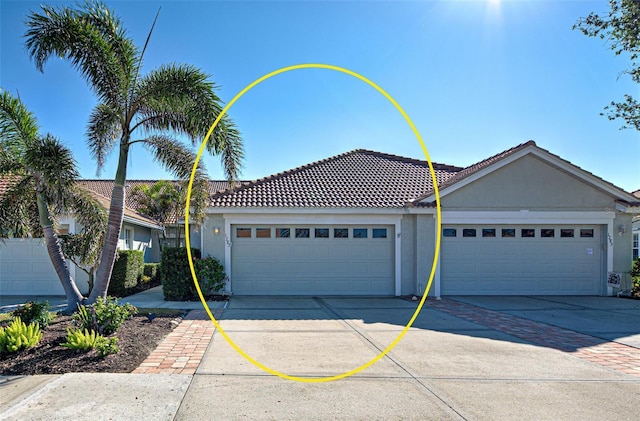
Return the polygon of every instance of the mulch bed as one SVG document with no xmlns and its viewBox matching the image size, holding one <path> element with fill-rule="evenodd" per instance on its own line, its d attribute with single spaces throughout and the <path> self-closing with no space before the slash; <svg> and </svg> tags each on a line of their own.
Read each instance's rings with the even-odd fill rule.
<svg viewBox="0 0 640 421">
<path fill-rule="evenodd" d="M 135 316 L 123 323 L 115 334 L 118 338 L 119 353 L 109 355 L 103 358 L 98 356 L 96 350 L 84 351 L 70 350 L 59 345 L 66 341 L 66 331 L 68 327 L 74 327 L 73 322 L 70 316 L 58 315 L 50 325 L 44 329 L 42 339 L 35 347 L 10 354 L 0 354 L 0 375 L 11 375 L 61 374 L 73 372 L 130 372 L 137 368 L 177 324 L 175 316 L 169 317 L 157 316 L 151 323 L 146 316 Z"/>
</svg>

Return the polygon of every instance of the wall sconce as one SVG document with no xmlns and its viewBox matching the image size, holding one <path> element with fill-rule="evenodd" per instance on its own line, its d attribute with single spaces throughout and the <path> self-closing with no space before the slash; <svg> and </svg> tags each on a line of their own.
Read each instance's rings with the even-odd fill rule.
<svg viewBox="0 0 640 421">
<path fill-rule="evenodd" d="M 219 235 L 220 231 L 220 227 L 217 226 L 213 228 L 213 231 L 214 235 Z"/>
<path fill-rule="evenodd" d="M 626 226 L 621 224 L 621 225 L 618 226 L 618 234 L 619 236 L 623 236 L 626 232 L 627 230 Z"/>
</svg>

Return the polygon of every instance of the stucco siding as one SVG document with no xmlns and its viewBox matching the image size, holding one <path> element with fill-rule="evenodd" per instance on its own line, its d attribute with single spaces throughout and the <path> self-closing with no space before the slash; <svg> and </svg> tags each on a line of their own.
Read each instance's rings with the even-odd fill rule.
<svg viewBox="0 0 640 421">
<path fill-rule="evenodd" d="M 602 210 L 615 207 L 614 200 L 608 195 L 586 184 L 577 178 L 533 156 L 525 156 L 457 190 L 445 195 L 442 199 L 442 208 L 449 210 L 519 210 L 523 209 L 536 210 Z"/>
<path fill-rule="evenodd" d="M 632 215 L 628 214 L 617 214 L 614 223 L 614 231 L 611 235 L 614 245 L 614 252 L 613 267 L 615 272 L 627 272 L 631 269 L 632 261 Z M 624 234 L 620 235 L 620 231 L 624 231 Z"/>
<path fill-rule="evenodd" d="M 203 256 L 211 256 L 217 258 L 220 262 L 224 264 L 225 258 L 225 237 L 228 233 L 225 233 L 225 224 L 222 215 L 218 214 L 212 214 L 207 216 L 203 224 L 202 231 L 204 235 L 203 238 L 203 247 L 201 251 Z M 215 227 L 219 227 L 219 232 L 217 235 L 213 233 Z M 227 272 L 227 268 L 225 268 L 225 272 Z"/>
<path fill-rule="evenodd" d="M 430 274 L 432 269 L 435 250 L 435 232 L 436 220 L 433 215 L 416 215 L 416 239 L 415 243 L 416 263 L 414 290 L 413 292 L 417 294 L 422 294 L 427 286 Z M 428 296 L 435 296 L 435 289 L 433 284 Z"/>
<path fill-rule="evenodd" d="M 415 215 L 404 215 L 401 224 L 401 251 L 396 250 L 396 253 L 401 252 L 401 295 L 411 294 L 414 292 L 415 282 L 415 271 L 416 267 L 415 262 L 415 222 L 416 218 Z"/>
</svg>

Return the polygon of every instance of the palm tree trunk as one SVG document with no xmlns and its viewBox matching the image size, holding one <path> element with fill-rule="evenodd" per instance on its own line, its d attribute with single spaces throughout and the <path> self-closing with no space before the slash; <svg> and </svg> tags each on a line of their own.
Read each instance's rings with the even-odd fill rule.
<svg viewBox="0 0 640 421">
<path fill-rule="evenodd" d="M 40 223 L 42 227 L 48 254 L 65 292 L 67 300 L 67 308 L 61 312 L 69 314 L 77 310 L 78 304 L 82 302 L 84 298 L 80 292 L 70 274 L 70 272 L 62 251 L 60 244 L 53 228 L 53 224 L 45 201 L 41 193 L 37 193 L 37 203 Z"/>
<path fill-rule="evenodd" d="M 90 304 L 94 303 L 98 297 L 106 298 L 113 267 L 115 261 L 120 233 L 122 225 L 124 212 L 126 172 L 126 167 L 128 156 L 128 144 L 123 140 L 120 145 L 120 152 L 114 185 L 111 197 L 107 228 L 105 235 L 105 243 L 101 253 L 100 264 L 96 273 L 94 285 L 87 301 Z"/>
</svg>

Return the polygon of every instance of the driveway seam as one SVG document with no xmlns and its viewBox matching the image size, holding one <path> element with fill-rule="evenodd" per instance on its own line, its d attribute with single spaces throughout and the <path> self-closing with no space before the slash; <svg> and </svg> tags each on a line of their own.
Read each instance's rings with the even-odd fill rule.
<svg viewBox="0 0 640 421">
<path fill-rule="evenodd" d="M 450 403 L 441 396 L 442 392 L 436 393 L 432 388 L 397 361 L 387 353 L 384 357 L 391 361 L 395 365 L 409 376 L 408 378 L 413 380 L 442 404 L 443 405 L 451 410 L 463 420 L 469 420 L 468 416 L 463 415 L 461 410 L 453 407 L 451 403 Z M 314 300 L 320 304 L 324 309 L 337 317 L 345 324 L 357 334 L 373 346 L 378 352 L 383 352 L 386 347 L 379 346 L 379 345 L 353 325 L 347 321 L 346 317 L 327 303 L 322 298 L 314 297 Z"/>
</svg>

